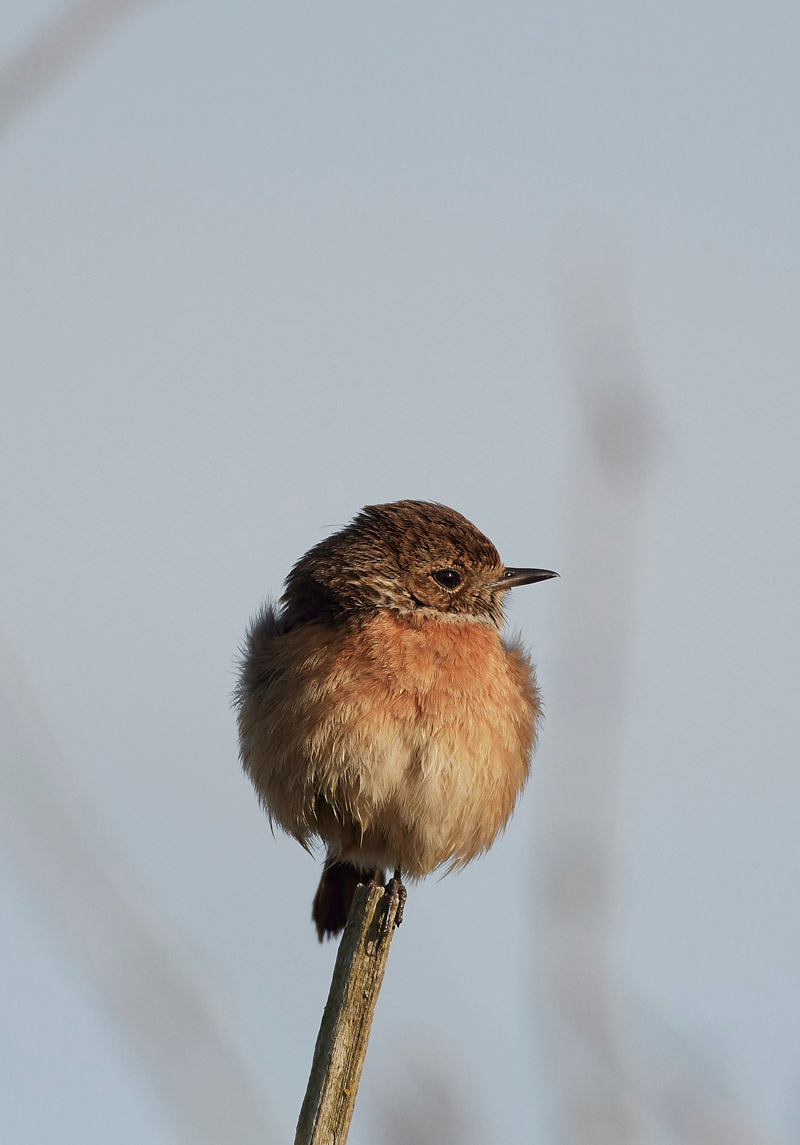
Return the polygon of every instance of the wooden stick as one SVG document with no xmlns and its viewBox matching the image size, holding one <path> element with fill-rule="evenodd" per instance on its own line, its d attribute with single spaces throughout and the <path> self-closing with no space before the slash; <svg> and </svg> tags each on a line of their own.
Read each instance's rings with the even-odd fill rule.
<svg viewBox="0 0 800 1145">
<path fill-rule="evenodd" d="M 398 899 L 378 885 L 358 885 L 340 944 L 329 994 L 316 1043 L 310 1077 L 295 1136 L 295 1145 L 345 1145 L 370 1033 L 373 1014 L 383 978 L 397 913 Z"/>
</svg>

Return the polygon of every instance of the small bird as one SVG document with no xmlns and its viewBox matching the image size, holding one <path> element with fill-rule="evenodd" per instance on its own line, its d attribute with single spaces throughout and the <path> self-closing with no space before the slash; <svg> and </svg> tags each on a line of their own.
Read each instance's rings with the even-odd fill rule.
<svg viewBox="0 0 800 1145">
<path fill-rule="evenodd" d="M 328 851 L 311 913 L 320 941 L 343 930 L 358 883 L 373 880 L 399 897 L 400 918 L 405 897 L 402 876 L 416 880 L 443 866 L 460 868 L 488 849 L 507 822 L 527 778 L 542 708 L 533 665 L 517 641 L 502 640 L 504 594 L 511 588 L 558 576 L 549 570 L 505 567 L 494 545 L 461 514 L 440 504 L 409 500 L 365 507 L 348 526 L 311 548 L 289 572 L 279 606 L 265 605 L 246 634 L 236 692 L 241 760 L 271 821 L 308 848 L 320 840 Z M 395 872 L 386 885 L 385 869 Z"/>
</svg>

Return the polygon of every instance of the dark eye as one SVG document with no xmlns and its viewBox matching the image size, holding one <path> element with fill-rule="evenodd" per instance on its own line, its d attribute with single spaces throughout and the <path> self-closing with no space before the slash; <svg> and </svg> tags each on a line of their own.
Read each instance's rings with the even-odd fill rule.
<svg viewBox="0 0 800 1145">
<path fill-rule="evenodd" d="M 462 579 L 461 575 L 456 569 L 444 569 L 435 571 L 431 575 L 436 582 L 445 589 L 452 590 L 458 587 Z"/>
</svg>

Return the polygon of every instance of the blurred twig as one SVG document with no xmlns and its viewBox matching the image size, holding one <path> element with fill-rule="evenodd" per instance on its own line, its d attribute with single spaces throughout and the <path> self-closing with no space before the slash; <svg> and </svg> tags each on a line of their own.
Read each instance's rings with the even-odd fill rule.
<svg viewBox="0 0 800 1145">
<path fill-rule="evenodd" d="M 36 906 L 43 910 L 57 937 L 64 942 L 125 1038 L 134 1048 L 141 1070 L 190 1145 L 265 1145 L 278 1139 L 259 1095 L 228 1041 L 208 998 L 181 955 L 140 901 L 114 850 L 91 819 L 69 779 L 69 771 L 46 727 L 46 719 L 16 657 L 0 638 L 0 842 Z"/>
<path fill-rule="evenodd" d="M 330 991 L 316 1044 L 309 1082 L 298 1123 L 295 1145 L 345 1145 L 347 1138 L 368 1043 L 374 1011 L 384 974 L 399 903 L 382 886 L 358 886 L 338 952 Z"/>
<path fill-rule="evenodd" d="M 73 67 L 125 16 L 136 7 L 141 7 L 145 0 L 76 0 L 58 13 L 34 38 L 0 68 L 0 134 L 8 128 L 34 101 Z"/>
<path fill-rule="evenodd" d="M 550 765 L 543 768 L 538 787 L 543 844 L 542 950 L 546 1000 L 551 1018 L 550 1050 L 564 1145 L 630 1145 L 665 1136 L 688 1145 L 764 1145 L 765 1139 L 732 1097 L 712 1085 L 707 1071 L 687 1044 L 632 998 L 619 972 L 615 949 L 618 866 L 619 806 L 624 773 L 648 535 L 664 434 L 651 399 L 617 260 L 606 257 L 568 269 L 559 287 L 559 319 L 581 423 L 567 509 L 567 547 L 563 563 L 563 609 L 555 642 L 559 658 L 549 726 Z"/>
<path fill-rule="evenodd" d="M 641 1138 L 620 1022 L 613 957 L 618 806 L 628 719 L 644 547 L 650 508 L 650 490 L 659 455 L 656 419 L 644 382 L 642 365 L 615 267 L 605 262 L 566 278 L 559 295 L 561 324 L 582 425 L 569 492 L 566 553 L 562 561 L 565 593 L 557 637 L 558 660 L 554 693 L 550 705 L 550 764 L 540 777 L 539 794 L 543 828 L 543 960 L 546 995 L 554 1013 L 552 1054 L 565 1141 L 570 1145 L 631 1145 Z"/>
</svg>

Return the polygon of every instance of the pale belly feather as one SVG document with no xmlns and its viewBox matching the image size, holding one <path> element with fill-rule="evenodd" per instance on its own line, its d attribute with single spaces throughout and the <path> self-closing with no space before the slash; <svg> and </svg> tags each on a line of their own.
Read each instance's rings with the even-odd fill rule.
<svg viewBox="0 0 800 1145">
<path fill-rule="evenodd" d="M 304 842 L 320 837 L 335 857 L 347 858 L 363 867 L 400 868 L 411 877 L 420 877 L 443 864 L 462 865 L 489 847 L 508 819 L 527 776 L 540 708 L 531 664 L 519 649 L 506 647 L 490 625 L 412 618 L 385 611 L 357 629 L 325 633 L 297 630 L 276 638 L 271 652 L 276 668 L 273 684 L 242 705 L 243 761 L 274 821 Z"/>
</svg>

